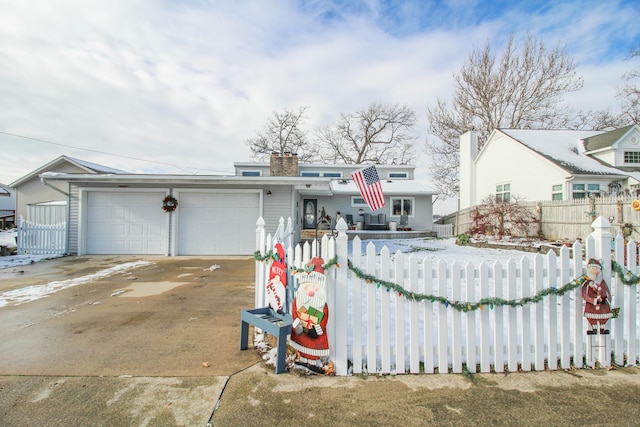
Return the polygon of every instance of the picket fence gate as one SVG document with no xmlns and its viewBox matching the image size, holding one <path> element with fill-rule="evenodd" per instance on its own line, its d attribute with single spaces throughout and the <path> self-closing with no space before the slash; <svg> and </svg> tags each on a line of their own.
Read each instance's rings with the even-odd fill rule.
<svg viewBox="0 0 640 427">
<path fill-rule="evenodd" d="M 41 224 L 27 221 L 21 216 L 18 221 L 17 236 L 18 255 L 30 254 L 35 255 L 61 255 L 67 253 L 66 242 L 66 222 L 55 224 Z"/>
<path fill-rule="evenodd" d="M 638 254 L 635 242 L 626 243 L 621 235 L 612 238 L 609 221 L 600 216 L 592 224 L 593 231 L 585 240 L 584 246 L 577 240 L 571 248 L 564 246 L 557 253 L 535 254 L 531 263 L 526 257 L 500 262 L 462 265 L 400 252 L 393 254 L 385 247 L 377 254 L 372 242 L 363 249 L 359 238 L 354 238 L 350 256 L 344 220 L 337 225 L 338 237 L 323 236 L 322 241 L 293 246 L 286 244 L 286 261 L 293 273 L 316 255 L 338 262 L 326 271 L 329 318 L 327 329 L 331 356 L 337 375 L 367 374 L 413 374 L 535 371 L 599 366 L 620 365 L 637 365 L 639 349 L 637 301 L 637 286 L 624 284 L 617 274 L 612 274 L 612 258 L 628 270 L 626 278 L 638 274 L 638 256 L 625 257 L 625 253 Z M 580 287 L 559 295 L 559 290 L 584 275 L 585 259 L 602 259 L 604 281 L 609 285 L 613 298 L 611 306 L 621 308 L 620 317 L 609 320 L 610 335 L 587 336 Z M 264 288 L 267 280 L 270 262 L 262 259 L 278 241 L 287 241 L 292 234 L 291 220 L 285 225 L 283 219 L 275 235 L 265 235 L 264 221 L 260 217 L 256 230 L 256 307 L 265 306 Z M 469 311 L 454 309 L 472 305 L 485 298 L 514 301 L 539 296 L 540 301 L 529 304 L 489 304 Z M 289 311 L 297 283 L 297 274 L 290 274 L 288 294 Z"/>
</svg>

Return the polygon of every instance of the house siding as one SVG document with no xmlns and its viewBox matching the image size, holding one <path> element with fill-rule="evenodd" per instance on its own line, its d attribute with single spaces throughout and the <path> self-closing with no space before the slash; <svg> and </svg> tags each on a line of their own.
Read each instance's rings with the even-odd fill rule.
<svg viewBox="0 0 640 427">
<path fill-rule="evenodd" d="M 68 218 L 67 222 L 68 236 L 67 248 L 69 253 L 74 254 L 78 254 L 79 226 L 79 196 L 80 190 L 78 186 L 70 185 L 69 192 L 70 196 L 68 202 Z"/>
<path fill-rule="evenodd" d="M 267 190 L 264 190 L 263 198 L 264 202 L 263 207 L 263 218 L 265 222 L 265 229 L 267 233 L 274 234 L 278 227 L 280 218 L 282 218 L 286 221 L 289 217 L 293 218 L 294 214 L 292 211 L 293 199 L 292 200 L 293 188 L 290 186 L 279 186 L 271 189 L 273 195 L 269 196 L 266 195 Z"/>
<path fill-rule="evenodd" d="M 566 181 L 567 173 L 545 159 L 536 155 L 528 148 L 508 137 L 504 137 L 493 140 L 486 146 L 478 158 L 476 164 L 476 177 L 483 177 L 477 181 L 476 200 L 472 200 L 470 206 L 460 206 L 463 208 L 480 204 L 483 199 L 496 193 L 496 184 L 511 183 L 511 196 L 526 195 L 528 200 L 538 200 L 551 199 L 552 186 Z M 475 185 L 472 180 L 471 185 Z"/>
<path fill-rule="evenodd" d="M 64 201 L 68 199 L 62 192 L 67 192 L 68 184 L 60 182 L 48 182 L 49 186 L 43 184 L 38 175 L 34 177 L 16 187 L 16 212 L 18 216 L 22 216 L 28 219 L 28 205 L 54 201 Z M 68 163 L 64 163 L 49 170 L 50 172 L 61 173 L 86 173 L 86 171 Z M 58 188 L 61 191 L 57 191 L 50 187 Z"/>
</svg>

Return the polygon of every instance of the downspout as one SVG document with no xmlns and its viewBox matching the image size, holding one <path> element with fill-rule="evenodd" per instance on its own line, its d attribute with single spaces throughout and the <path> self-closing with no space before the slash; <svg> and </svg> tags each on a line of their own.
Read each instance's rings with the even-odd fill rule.
<svg viewBox="0 0 640 427">
<path fill-rule="evenodd" d="M 40 179 L 42 183 L 46 186 L 47 186 L 64 195 L 68 198 L 69 198 L 69 193 L 65 192 L 62 190 L 48 183 L 43 175 L 40 175 Z"/>
</svg>

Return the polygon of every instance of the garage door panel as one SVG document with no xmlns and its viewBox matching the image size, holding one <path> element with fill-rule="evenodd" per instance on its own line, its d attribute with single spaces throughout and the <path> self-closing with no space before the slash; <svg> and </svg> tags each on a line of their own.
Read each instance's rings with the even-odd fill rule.
<svg viewBox="0 0 640 427">
<path fill-rule="evenodd" d="M 178 229 L 178 255 L 247 255 L 253 253 L 255 244 L 255 224 L 260 214 L 260 199 L 258 193 L 234 193 L 191 192 L 180 194 L 180 209 Z"/>
<path fill-rule="evenodd" d="M 168 253 L 168 226 L 167 215 L 161 208 L 161 201 L 164 197 L 165 192 L 102 192 L 96 191 L 88 193 L 87 212 L 87 238 L 86 245 L 88 254 L 154 254 L 163 255 Z"/>
</svg>

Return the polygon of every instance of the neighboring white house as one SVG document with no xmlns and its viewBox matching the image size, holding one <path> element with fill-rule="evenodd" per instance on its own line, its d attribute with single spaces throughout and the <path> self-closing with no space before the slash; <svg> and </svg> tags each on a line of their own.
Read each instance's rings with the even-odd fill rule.
<svg viewBox="0 0 640 427">
<path fill-rule="evenodd" d="M 351 174 L 364 165 L 337 165 L 299 164 L 297 156 L 289 154 L 273 154 L 269 163 L 235 163 L 235 176 L 172 175 L 48 172 L 39 174 L 38 180 L 44 185 L 64 189 L 68 196 L 68 249 L 70 253 L 87 254 L 225 255 L 251 255 L 256 247 L 256 220 L 263 216 L 269 233 L 275 232 L 280 218 L 293 218 L 294 241 L 299 240 L 303 229 L 312 226 L 304 222 L 310 211 L 325 211 L 331 218 L 334 227 L 337 211 L 345 219 L 349 214 L 357 222 L 359 210 L 370 213 L 351 179 Z M 400 221 L 400 213 L 407 213 L 409 228 L 432 232 L 433 196 L 438 193 L 427 185 L 414 180 L 415 165 L 377 165 L 387 206 L 374 213 L 385 213 L 388 221 Z M 178 201 L 178 207 L 171 213 L 163 210 L 163 199 L 170 195 Z"/>
<path fill-rule="evenodd" d="M 114 174 L 125 173 L 124 171 L 66 156 L 60 156 L 10 184 L 15 191 L 14 206 L 17 216 L 30 221 L 49 224 L 53 224 L 66 221 L 66 205 L 68 197 L 68 186 L 64 183 L 51 184 L 41 180 L 40 174 L 47 172 L 54 173 L 106 174 Z"/>
<path fill-rule="evenodd" d="M 504 200 L 510 200 L 514 195 L 528 201 L 549 200 L 564 200 L 585 198 L 593 195 L 625 193 L 636 194 L 640 187 L 640 129 L 636 124 L 619 129 L 607 131 L 496 129 L 492 133 L 479 151 L 477 132 L 471 131 L 460 136 L 460 168 L 459 207 L 463 209 L 480 204 L 483 199 L 492 195 Z"/>
</svg>

